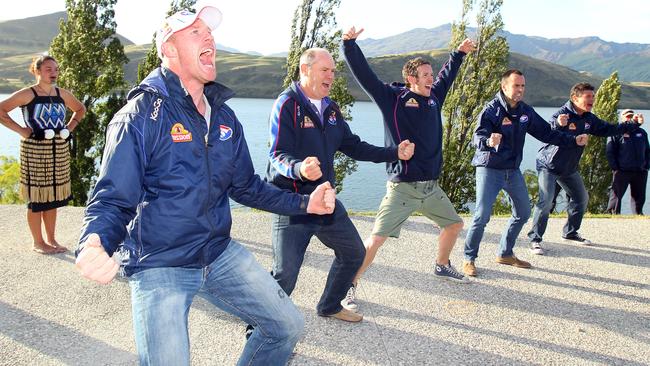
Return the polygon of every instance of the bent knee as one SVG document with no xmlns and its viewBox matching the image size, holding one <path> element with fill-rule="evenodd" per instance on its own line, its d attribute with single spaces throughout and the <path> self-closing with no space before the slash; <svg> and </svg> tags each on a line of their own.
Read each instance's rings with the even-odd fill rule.
<svg viewBox="0 0 650 366">
<path fill-rule="evenodd" d="M 293 305 L 293 311 L 283 311 L 281 316 L 280 316 L 275 319 L 275 323 L 271 330 L 269 331 L 268 336 L 276 340 L 297 340 L 302 336 L 305 325 L 304 315 Z"/>
<path fill-rule="evenodd" d="M 444 227 L 444 230 L 450 230 L 448 231 L 456 234 L 461 232 L 460 231 L 463 229 L 464 224 L 461 220 L 461 222 L 457 222 Z"/>
</svg>

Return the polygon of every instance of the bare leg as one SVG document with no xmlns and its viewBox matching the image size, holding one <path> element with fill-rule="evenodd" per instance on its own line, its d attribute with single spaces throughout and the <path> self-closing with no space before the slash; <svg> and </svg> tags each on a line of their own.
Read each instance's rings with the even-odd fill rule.
<svg viewBox="0 0 650 366">
<path fill-rule="evenodd" d="M 50 246 L 43 240 L 41 223 L 42 221 L 42 212 L 33 212 L 30 208 L 27 211 L 27 218 L 28 224 L 31 234 L 33 238 L 33 245 L 32 249 L 37 252 L 43 254 L 51 254 L 56 252 L 55 249 Z"/>
<path fill-rule="evenodd" d="M 437 264 L 443 265 L 447 265 L 449 262 L 449 258 L 450 254 L 461 231 L 463 227 L 463 222 L 453 224 L 449 225 L 442 229 L 439 238 L 439 245 L 438 252 L 436 260 Z"/>
<path fill-rule="evenodd" d="M 372 236 L 365 240 L 364 244 L 366 248 L 366 254 L 363 262 L 354 279 L 353 280 L 353 284 L 357 284 L 359 279 L 367 269 L 373 261 L 375 257 L 378 250 L 383 244 L 386 241 L 387 237 L 383 237 L 375 235 L 370 235 Z"/>
<path fill-rule="evenodd" d="M 66 247 L 59 245 L 55 238 L 55 233 L 57 213 L 57 209 L 55 208 L 43 212 L 43 221 L 47 238 L 47 243 L 51 246 L 55 248 L 58 253 L 67 251 Z"/>
</svg>

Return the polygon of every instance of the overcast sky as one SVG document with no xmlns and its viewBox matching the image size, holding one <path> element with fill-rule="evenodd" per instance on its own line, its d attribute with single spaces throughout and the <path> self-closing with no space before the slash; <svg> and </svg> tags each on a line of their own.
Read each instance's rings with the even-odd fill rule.
<svg viewBox="0 0 650 366">
<path fill-rule="evenodd" d="M 513 33 L 550 38 L 596 36 L 608 41 L 619 42 L 650 43 L 650 1 L 641 0 L 504 0 L 502 14 L 506 30 Z M 215 33 L 217 43 L 243 51 L 256 51 L 265 54 L 287 51 L 289 43 L 290 23 L 295 9 L 301 0 L 222 0 L 218 1 L 201 1 L 219 7 L 224 15 L 223 23 Z M 381 38 L 417 28 L 432 28 L 458 19 L 461 11 L 461 0 L 408 0 L 398 1 L 376 0 L 342 0 L 337 15 L 338 24 L 346 31 L 351 25 L 362 26 L 366 29 L 361 38 Z M 116 12 L 117 31 L 137 44 L 149 43 L 168 8 L 170 1 L 162 0 L 119 0 L 115 8 Z M 20 0 L 4 7 L 0 13 L 0 21 L 46 14 L 65 10 L 65 0 Z"/>
</svg>

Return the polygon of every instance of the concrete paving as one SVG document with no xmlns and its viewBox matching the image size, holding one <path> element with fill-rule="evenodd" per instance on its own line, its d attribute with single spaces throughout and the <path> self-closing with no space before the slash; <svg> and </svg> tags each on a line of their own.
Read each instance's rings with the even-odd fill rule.
<svg viewBox="0 0 650 366">
<path fill-rule="evenodd" d="M 399 240 L 392 239 L 385 244 L 359 288 L 360 305 L 366 319 L 358 325 L 316 316 L 315 306 L 320 296 L 334 253 L 315 239 L 311 242 L 293 299 L 306 317 L 306 331 L 289 364 L 296 365 L 516 365 L 650 365 L 650 219 L 585 219 L 581 233 L 594 241 L 594 246 L 587 247 L 564 243 L 560 236 L 564 219 L 551 219 L 545 240 L 548 256 L 534 256 L 527 250 L 525 237 L 521 235 L 516 251 L 518 257 L 533 262 L 532 270 L 519 269 L 494 263 L 494 253 L 507 218 L 495 218 L 488 224 L 477 264 L 479 275 L 469 286 L 434 279 L 432 265 L 439 230 L 422 217 L 414 217 L 407 222 Z M 24 206 L 0 206 L 0 255 L 4 260 L 0 274 L 0 365 L 137 365 L 132 327 L 128 285 L 122 279 L 104 287 L 85 280 L 76 272 L 72 253 L 48 256 L 32 253 Z M 234 365 L 245 343 L 243 322 L 220 311 L 202 299 L 196 299 L 190 314 L 191 359 L 194 365 Z M 251 250 L 266 268 L 271 265 L 270 214 L 239 210 L 234 215 L 233 236 Z M 58 241 L 70 247 L 75 246 L 84 209 L 68 207 L 59 210 Z M 371 232 L 373 217 L 353 217 L 362 238 Z M 452 264 L 462 265 L 462 238 L 452 254 Z"/>
</svg>

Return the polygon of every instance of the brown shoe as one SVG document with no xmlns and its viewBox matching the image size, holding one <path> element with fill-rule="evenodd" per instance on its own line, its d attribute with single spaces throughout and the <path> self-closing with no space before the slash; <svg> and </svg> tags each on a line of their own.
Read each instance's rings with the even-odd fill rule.
<svg viewBox="0 0 650 366">
<path fill-rule="evenodd" d="M 528 262 L 520 260 L 513 255 L 514 256 L 498 257 L 496 258 L 496 262 L 500 264 L 510 265 L 519 268 L 531 268 L 531 264 Z"/>
<path fill-rule="evenodd" d="M 477 275 L 477 270 L 473 261 L 465 261 L 463 265 L 463 272 L 466 274 L 464 275 L 476 277 Z"/>
<path fill-rule="evenodd" d="M 325 317 L 332 317 L 343 321 L 350 322 L 358 322 L 362 321 L 363 317 L 363 315 L 362 314 L 353 312 L 348 310 L 344 308 L 343 308 L 337 313 L 329 315 L 325 315 Z"/>
</svg>

